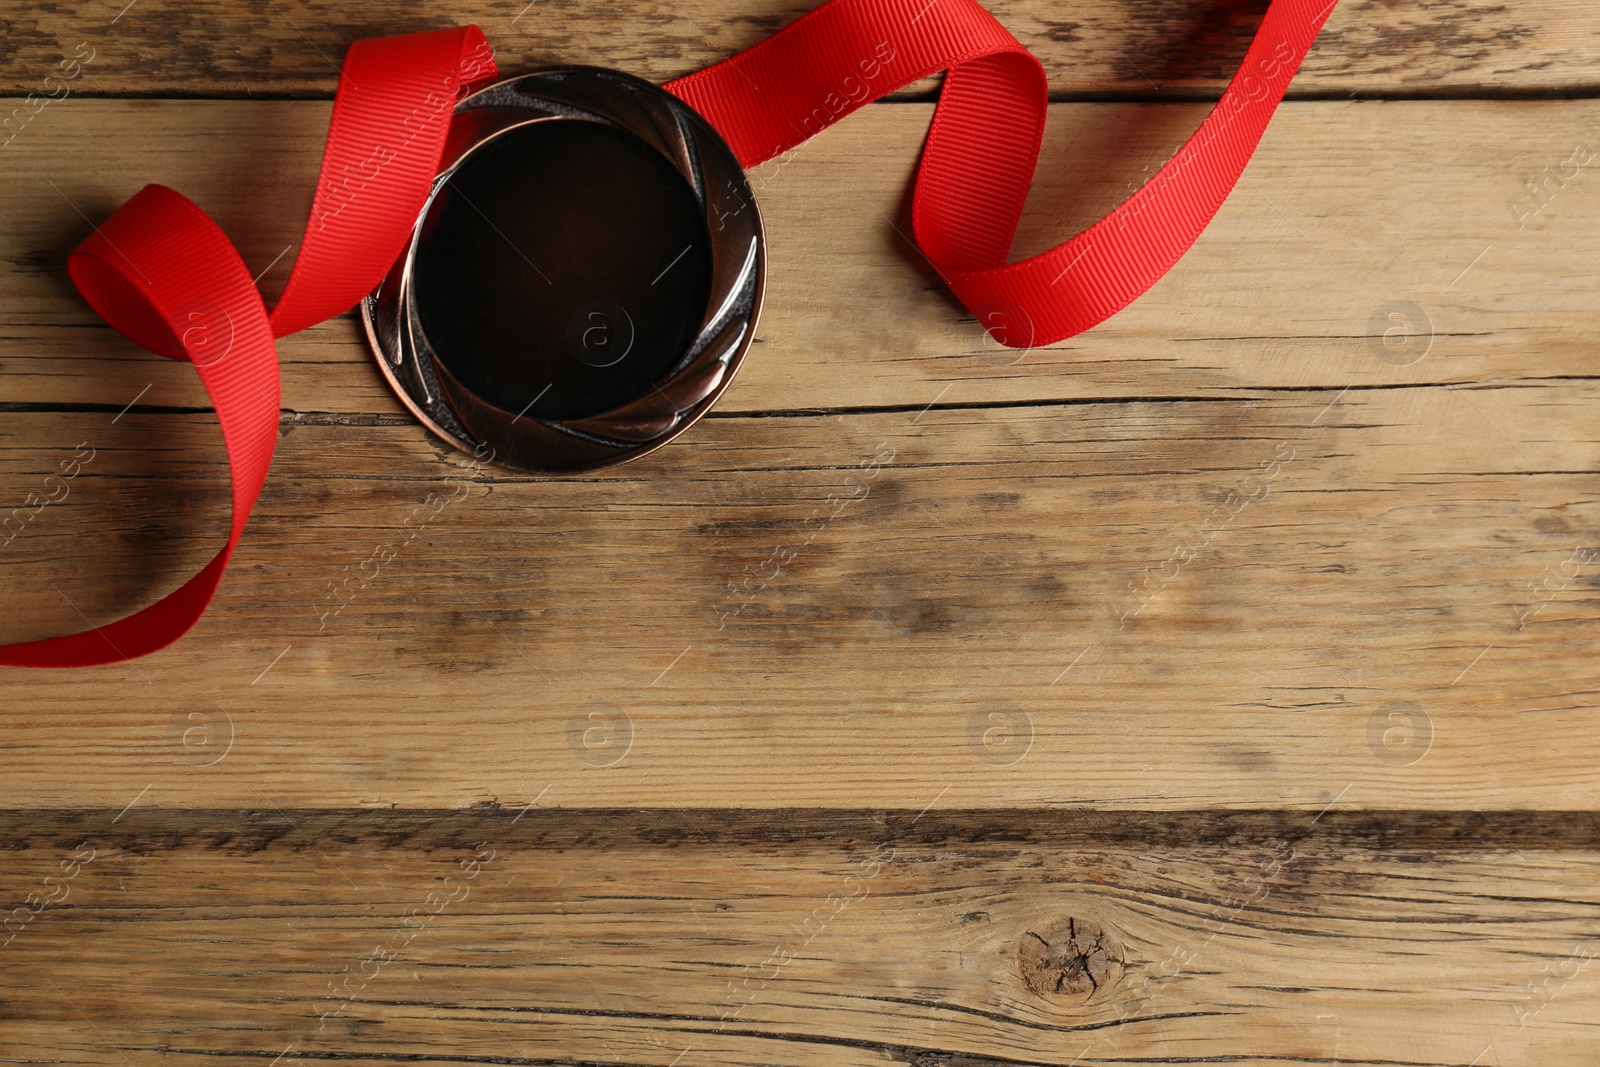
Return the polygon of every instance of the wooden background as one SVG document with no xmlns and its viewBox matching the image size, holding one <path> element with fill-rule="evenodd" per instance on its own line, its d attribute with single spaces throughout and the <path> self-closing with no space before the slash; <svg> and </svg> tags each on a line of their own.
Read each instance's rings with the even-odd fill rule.
<svg viewBox="0 0 1600 1067">
<path fill-rule="evenodd" d="M 1330 21 L 1237 192 L 1189 256 L 1134 307 L 1086 335 L 1020 355 L 990 343 L 902 238 L 907 189 L 937 83 L 914 85 L 818 137 L 757 183 L 770 238 L 770 293 L 757 344 L 717 410 L 672 447 L 610 473 L 554 480 L 475 470 L 416 426 L 386 390 L 348 316 L 283 340 L 283 431 L 271 480 L 213 609 L 185 641 L 137 663 L 70 673 L 1 672 L 0 910 L 22 908 L 0 942 L 0 1063 L 375 1063 L 908 1065 L 1284 1063 L 1590 1067 L 1600 1058 L 1600 749 L 1592 625 L 1600 598 L 1599 380 L 1588 359 L 1600 331 L 1600 10 L 1589 0 L 1345 0 Z M 159 598 L 210 557 L 227 527 L 227 476 L 214 419 L 192 371 L 137 350 L 98 321 L 71 289 L 63 260 L 89 229 L 147 181 L 179 187 L 219 219 L 271 296 L 283 285 L 308 208 L 339 58 L 354 38 L 474 20 L 508 69 L 554 61 L 609 64 L 663 81 L 756 42 L 805 9 L 791 0 L 386 4 L 368 0 L 13 2 L 0 15 L 0 115 L 78 56 L 71 92 L 0 137 L 0 494 L 8 512 L 68 460 L 90 456 L 69 489 L 0 549 L 0 641 L 39 637 L 118 617 Z M 1239 59 L 1262 4 L 1227 0 L 998 0 L 990 6 L 1050 70 L 1052 119 L 1018 253 L 1046 248 L 1109 210 L 1182 143 Z M 855 497 L 817 530 L 801 524 L 832 496 Z"/>
</svg>

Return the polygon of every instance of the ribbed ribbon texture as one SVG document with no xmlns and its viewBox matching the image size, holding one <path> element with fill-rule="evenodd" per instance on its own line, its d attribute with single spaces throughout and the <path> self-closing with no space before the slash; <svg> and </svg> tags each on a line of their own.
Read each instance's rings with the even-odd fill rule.
<svg viewBox="0 0 1600 1067">
<path fill-rule="evenodd" d="M 1094 326 L 1136 299 L 1170 269 L 1203 231 L 1237 181 L 1301 62 L 1337 0 L 1272 0 L 1243 62 L 1208 119 L 1161 170 L 1116 210 L 1063 245 L 1013 264 L 1007 258 L 1036 164 L 1047 110 L 1047 81 L 1038 61 L 975 0 L 831 0 L 764 42 L 726 61 L 665 86 L 717 127 L 747 168 L 782 154 L 866 103 L 936 72 L 947 72 L 917 175 L 913 206 L 915 240 L 952 290 L 999 342 L 1018 348 L 1049 344 Z M 482 31 L 471 26 L 355 42 L 345 57 L 311 213 L 288 284 L 270 313 L 235 247 L 200 207 L 167 186 L 147 185 L 98 228 L 68 259 L 69 272 L 86 301 L 114 328 L 147 350 L 194 364 L 217 412 L 230 465 L 233 514 L 227 543 L 199 574 L 152 606 L 112 623 L 58 638 L 0 646 L 0 665 L 71 668 L 118 662 L 152 653 L 181 637 L 201 617 L 216 591 L 269 471 L 279 425 L 279 380 L 274 340 L 346 312 L 381 280 L 404 247 L 438 169 L 453 108 L 463 91 L 497 75 Z"/>
</svg>

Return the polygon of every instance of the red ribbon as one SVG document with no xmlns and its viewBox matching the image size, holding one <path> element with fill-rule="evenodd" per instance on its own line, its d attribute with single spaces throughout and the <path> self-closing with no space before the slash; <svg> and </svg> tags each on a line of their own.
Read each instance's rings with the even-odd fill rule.
<svg viewBox="0 0 1600 1067">
<path fill-rule="evenodd" d="M 1047 107 L 1047 79 L 1038 61 L 974 0 L 832 0 L 741 55 L 667 85 L 719 129 L 747 168 L 787 150 L 830 122 L 883 95 L 941 70 L 948 70 L 917 175 L 913 206 L 915 240 L 955 294 L 1003 344 L 1023 348 L 1053 343 L 1082 332 L 1124 308 L 1163 276 L 1196 240 L 1240 177 L 1294 74 L 1338 0 L 1273 0 L 1243 61 L 1213 112 L 1191 138 L 1151 180 L 1112 213 L 1064 244 L 1014 264 L 1005 263 L 1035 168 Z"/>
<path fill-rule="evenodd" d="M 1017 348 L 1053 343 L 1102 322 L 1153 285 L 1196 240 L 1238 180 L 1293 76 L 1337 0 L 1272 0 L 1244 61 L 1210 116 L 1167 164 L 1122 205 L 1072 240 L 1024 261 L 1006 262 L 1036 163 L 1047 109 L 1047 80 L 1038 61 L 974 0 L 831 0 L 746 52 L 665 87 L 708 118 L 748 168 L 784 152 L 868 102 L 938 71 L 947 71 L 917 176 L 913 208 L 915 239 L 950 287 L 1000 342 Z M 485 39 L 477 26 L 357 41 L 346 54 L 310 219 L 284 295 L 269 314 L 236 248 L 196 204 L 165 186 L 146 185 L 69 257 L 68 268 L 84 299 L 118 331 L 153 352 L 194 364 L 217 412 L 230 463 L 233 513 L 228 542 L 201 572 L 159 602 L 119 621 L 67 636 L 0 647 L 0 665 L 70 667 L 118 662 L 157 651 L 189 631 L 212 599 L 265 481 L 279 429 L 279 383 L 274 339 L 346 312 L 380 281 L 402 250 L 438 169 L 453 107 L 464 89 L 497 73 Z"/>
</svg>

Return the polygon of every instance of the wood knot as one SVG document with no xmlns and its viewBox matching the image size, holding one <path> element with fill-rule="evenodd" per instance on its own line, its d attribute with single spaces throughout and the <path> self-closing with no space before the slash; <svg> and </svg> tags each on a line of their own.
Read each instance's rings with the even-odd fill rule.
<svg viewBox="0 0 1600 1067">
<path fill-rule="evenodd" d="M 1096 921 L 1071 918 L 1064 923 L 1045 928 L 1043 932 L 1027 931 L 1020 937 L 1017 949 L 1018 966 L 1029 989 L 1038 996 L 1052 998 L 1088 999 L 1117 980 L 1124 967 L 1123 951 L 1110 929 Z"/>
</svg>

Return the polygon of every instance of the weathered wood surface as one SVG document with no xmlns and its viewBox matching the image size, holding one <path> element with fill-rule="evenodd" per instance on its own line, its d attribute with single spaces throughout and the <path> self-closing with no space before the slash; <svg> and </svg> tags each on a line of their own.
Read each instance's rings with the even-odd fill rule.
<svg viewBox="0 0 1600 1067">
<path fill-rule="evenodd" d="M 0 92 L 34 93 L 65 56 L 92 55 L 73 88 L 95 94 L 244 96 L 259 93 L 332 96 L 337 62 L 350 42 L 359 38 L 472 22 L 483 25 L 505 69 L 572 62 L 623 68 L 658 82 L 690 72 L 754 44 L 815 5 L 807 0 L 748 0 L 734 8 L 714 0 L 669 0 L 600 4 L 555 0 L 399 5 L 372 0 L 277 0 L 197 6 L 177 0 L 100 0 L 80 6 L 44 0 L 12 0 L 0 22 Z M 1535 0 L 1517 4 L 1480 0 L 1436 0 L 1423 4 L 1396 4 L 1381 0 L 1345 0 L 1333 14 L 1292 91 L 1297 95 L 1457 95 L 1475 92 L 1580 91 L 1600 83 L 1600 11 L 1588 0 Z M 1263 0 L 992 0 L 986 6 L 1041 59 L 1058 96 L 1156 98 L 1215 93 L 1232 73 L 1265 7 Z"/>
<path fill-rule="evenodd" d="M 1585 152 L 1600 145 L 1600 102 L 1546 98 L 1600 88 L 1600 10 L 1590 0 L 1343 2 L 1238 191 L 1192 254 L 1137 305 L 1083 337 L 1018 357 L 987 342 L 897 232 L 934 82 L 864 111 L 755 178 L 771 238 L 771 287 L 758 345 L 719 410 L 672 448 L 612 473 L 558 481 L 474 470 L 415 426 L 385 391 L 348 318 L 283 341 L 284 415 L 273 477 L 214 610 L 175 648 L 132 664 L 68 673 L 1 672 L 0 1061 L 67 1064 L 438 1063 L 975 1067 L 1199 1063 L 1592 1067 L 1600 924 L 1593 632 L 1600 587 L 1595 285 L 1600 209 Z M 0 147 L 0 506 L 57 498 L 0 534 L 0 640 L 40 636 L 130 612 L 180 583 L 222 541 L 228 481 L 214 422 L 191 370 L 136 352 L 86 312 L 63 263 L 90 226 L 148 180 L 175 185 L 211 210 L 276 293 L 305 217 L 340 52 L 357 37 L 478 20 L 506 66 L 600 62 L 664 81 L 755 42 L 809 6 L 794 1 L 409 5 L 291 0 L 200 7 L 164 0 L 69 5 L 16 0 L 0 20 L 0 115 L 78 56 L 68 89 Z M 1046 63 L 1056 104 L 1019 251 L 1038 251 L 1104 213 L 1173 151 L 1232 70 L 1262 3 L 995 0 L 994 10 Z"/>
<path fill-rule="evenodd" d="M 1588 807 L 1595 795 L 1589 644 L 1599 520 L 1590 504 L 1596 449 L 1587 356 L 1599 211 L 1585 170 L 1520 227 L 1507 204 L 1540 159 L 1560 164 L 1600 113 L 1592 102 L 1289 105 L 1241 190 L 1194 252 L 1140 304 L 1079 340 L 1021 356 L 989 346 L 894 240 L 893 218 L 929 111 L 919 104 L 876 107 L 820 139 L 763 191 L 773 238 L 772 297 L 759 345 L 718 413 L 669 451 L 606 476 L 561 482 L 469 474 L 398 410 L 347 320 L 285 341 L 285 431 L 273 479 L 218 605 L 192 637 L 149 661 L 73 675 L 10 673 L 1 712 L 21 761 L 8 780 L 14 804 L 117 804 L 149 784 L 152 802 L 452 806 L 533 796 L 535 765 L 583 805 L 921 805 L 946 786 L 962 805 L 1265 806 Z M 34 637 L 108 619 L 155 599 L 206 559 L 226 523 L 226 475 L 212 420 L 203 396 L 190 369 L 136 354 L 83 308 L 64 279 L 63 249 L 146 179 L 186 188 L 215 211 L 259 270 L 295 239 L 326 104 L 73 100 L 0 159 L 7 172 L 0 395 L 7 404 L 0 486 L 19 505 L 83 445 L 96 457 L 0 554 L 9 596 L 4 637 Z M 1080 190 L 1046 180 L 1034 212 L 1082 222 L 1109 206 L 1127 170 L 1120 153 L 1103 152 Z M 1134 107 L 1057 105 L 1053 150 L 1116 127 Z M 184 739 L 191 711 L 235 733 L 227 762 L 198 775 Z M 1154 163 L 1198 110 L 1176 104 L 1127 153 Z M 595 773 L 617 751 L 584 724 L 595 709 L 631 724 L 627 760 Z M 1416 318 L 1404 347 L 1383 348 L 1384 307 Z M 98 143 L 97 168 L 73 164 Z"/>
<path fill-rule="evenodd" d="M 173 815 L 136 810 L 6 818 L 10 847 L 0 852 L 0 901 L 55 900 L 15 925 L 0 953 L 0 1054 L 9 1062 L 65 1064 L 366 1063 L 908 1065 L 912 1067 L 1187 1063 L 1591 1067 L 1600 909 L 1594 815 L 1441 819 L 1194 814 L 1172 818 L 1027 815 L 757 816 L 741 813 L 373 813 L 357 816 L 281 810 Z"/>
<path fill-rule="evenodd" d="M 890 228 L 928 108 L 878 107 L 823 137 L 763 191 L 773 235 L 773 295 L 759 345 L 719 413 L 671 450 L 615 473 L 578 481 L 469 479 L 388 398 L 348 320 L 285 341 L 285 432 L 273 479 L 218 607 L 188 641 L 143 663 L 67 676 L 12 673 L 1 714 L 22 760 L 8 793 L 15 804 L 112 804 L 150 784 L 152 802 L 458 805 L 537 792 L 527 767 L 542 764 L 578 804 L 921 805 L 946 785 L 963 805 L 1261 806 L 1586 807 L 1594 800 L 1588 645 L 1597 540 L 1589 493 L 1596 454 L 1583 339 L 1596 323 L 1588 284 L 1600 218 L 1590 185 L 1575 178 L 1519 229 L 1507 201 L 1538 159 L 1563 160 L 1600 111 L 1593 103 L 1374 103 L 1288 106 L 1243 189 L 1199 246 L 1145 301 L 1082 339 L 1022 357 L 992 347 L 921 274 Z M 42 512 L 0 552 L 9 594 L 5 638 L 33 637 L 115 617 L 171 589 L 208 556 L 226 521 L 226 475 L 211 416 L 161 411 L 206 404 L 190 369 L 134 354 L 70 294 L 61 250 L 145 179 L 171 182 L 212 207 L 260 269 L 296 237 L 325 104 L 74 101 L 5 157 L 7 330 L 1 345 L 5 499 L 20 503 L 83 444 L 95 454 L 65 500 Z M 1123 171 L 1101 159 L 1079 200 L 1047 183 L 1034 208 L 1083 221 L 1110 206 Z M 226 718 L 237 739 L 226 763 L 197 776 L 173 717 Z M 624 764 L 573 745 L 592 710 L 625 715 L 635 742 Z M 1054 148 L 1125 118 L 1129 107 L 1058 105 Z M 1410 302 L 1431 325 L 1394 351 L 1369 335 L 1375 312 Z M 1129 155 L 1156 161 L 1166 143 L 1155 122 Z M 1009 763 L 1012 723 L 1030 723 L 1028 758 Z M 1429 170 L 1408 172 L 1392 141 L 1416 145 Z M 92 171 L 71 164 L 95 143 L 105 147 Z M 1130 766 L 1130 737 L 1152 750 Z M 869 482 L 860 467 L 892 452 Z M 1199 112 L 1175 105 L 1174 129 Z M 1484 751 L 1508 754 L 1484 775 Z M 271 152 L 246 151 L 264 129 Z"/>
<path fill-rule="evenodd" d="M 491 799 L 520 803 L 554 781 L 565 805 L 922 807 L 943 790 L 960 806 L 1263 807 L 1590 808 L 1597 800 L 1592 638 L 1600 540 L 1593 504 L 1598 389 L 1587 380 L 1513 386 L 1296 392 L 1257 401 L 1132 402 L 777 417 L 713 416 L 676 447 L 614 472 L 564 481 L 473 473 L 405 420 L 286 419 L 274 474 L 219 601 L 190 638 L 136 664 L 65 674 L 11 672 L 0 716 L 14 760 L 6 792 L 15 805 L 118 804 L 150 785 L 149 803 L 462 806 Z M 223 536 L 228 483 L 211 415 L 13 413 L 0 431 L 5 484 L 14 496 L 83 443 L 96 450 L 62 502 L 44 508 L 6 550 L 7 637 L 40 636 L 129 611 L 179 584 Z M 232 735 L 225 761 L 197 770 L 217 749 L 185 747 L 183 716 L 193 713 Z"/>
<path fill-rule="evenodd" d="M 756 347 L 718 410 L 765 412 L 1104 398 L 1251 397 L 1278 390 L 1540 381 L 1589 375 L 1600 242 L 1600 161 L 1564 169 L 1580 142 L 1600 151 L 1600 102 L 1314 102 L 1284 106 L 1239 189 L 1189 255 L 1142 300 L 1092 332 L 1024 355 L 997 347 L 935 281 L 903 233 L 902 202 L 932 109 L 924 104 L 871 107 L 802 147 L 793 162 L 757 177 L 771 244 L 769 292 Z M 271 293 L 282 287 L 305 222 L 329 106 L 320 102 L 68 101 L 46 110 L 0 157 L 0 306 L 0 403 L 82 404 L 205 407 L 195 375 L 139 350 L 106 328 L 70 289 L 64 257 L 99 219 L 148 181 L 183 189 L 217 217 Z M 1204 112 L 1198 105 L 1055 105 L 1044 158 L 1017 252 L 1037 252 L 1103 215 L 1175 147 Z M 399 412 L 354 323 L 340 320 L 282 340 L 285 408 L 298 412 Z M 1382 344 L 1400 314 L 1395 349 Z M 1527 192 L 1527 181 L 1540 181 L 1544 200 Z"/>
</svg>

